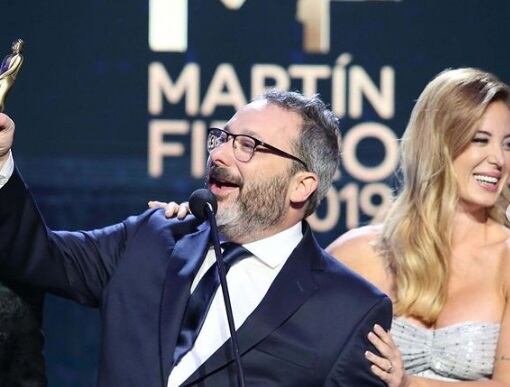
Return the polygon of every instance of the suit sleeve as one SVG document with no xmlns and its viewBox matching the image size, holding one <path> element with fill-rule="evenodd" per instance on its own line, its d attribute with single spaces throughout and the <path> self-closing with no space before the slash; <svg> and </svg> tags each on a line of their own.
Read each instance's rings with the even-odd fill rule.
<svg viewBox="0 0 510 387">
<path fill-rule="evenodd" d="M 46 226 L 29 192 L 16 169 L 4 187 L 0 189 L 0 278 L 9 281 L 17 281 L 34 286 L 89 306 L 98 306 L 102 292 L 123 252 L 128 232 L 126 223 L 121 223 L 102 229 L 86 232 L 53 232 Z"/>
<path fill-rule="evenodd" d="M 380 325 L 386 330 L 390 329 L 392 317 L 392 305 L 390 300 L 386 297 L 384 297 L 370 309 L 359 323 L 354 329 L 350 337 L 329 374 L 323 387 L 351 387 L 355 386 L 372 387 L 383 387 L 387 385 L 374 374 L 370 370 L 371 363 L 364 356 L 365 351 L 369 350 L 374 353 L 378 353 L 374 346 L 368 340 L 367 335 L 373 328 L 376 323 Z"/>
</svg>

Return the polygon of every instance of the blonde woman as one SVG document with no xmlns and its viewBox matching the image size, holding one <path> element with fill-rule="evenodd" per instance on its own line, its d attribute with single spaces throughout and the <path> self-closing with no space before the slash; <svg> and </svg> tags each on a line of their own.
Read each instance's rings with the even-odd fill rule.
<svg viewBox="0 0 510 387">
<path fill-rule="evenodd" d="M 443 71 L 428 84 L 416 103 L 402 141 L 402 187 L 384 223 L 352 230 L 340 237 L 327 248 L 329 252 L 389 295 L 393 299 L 395 316 L 390 335 L 378 327 L 368 336 L 384 357 L 367 352 L 366 357 L 373 363 L 372 370 L 390 386 L 449 386 L 451 381 L 457 381 L 457 386 L 510 386 L 510 230 L 506 226 L 505 210 L 509 203 L 508 181 L 510 172 L 510 88 L 491 74 L 471 68 Z"/>
</svg>

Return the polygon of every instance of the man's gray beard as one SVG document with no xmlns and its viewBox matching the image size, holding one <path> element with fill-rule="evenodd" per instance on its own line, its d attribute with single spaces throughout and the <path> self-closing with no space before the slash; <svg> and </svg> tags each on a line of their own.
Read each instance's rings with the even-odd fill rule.
<svg viewBox="0 0 510 387">
<path fill-rule="evenodd" d="M 281 222 L 287 212 L 285 196 L 290 178 L 286 171 L 284 174 L 274 177 L 267 181 L 253 182 L 250 187 L 244 186 L 245 191 L 240 193 L 236 202 L 228 204 L 225 208 L 221 208 L 216 215 L 216 221 L 220 232 L 230 240 L 236 241 L 241 238 L 245 239 L 247 235 L 255 234 L 276 225 Z"/>
</svg>

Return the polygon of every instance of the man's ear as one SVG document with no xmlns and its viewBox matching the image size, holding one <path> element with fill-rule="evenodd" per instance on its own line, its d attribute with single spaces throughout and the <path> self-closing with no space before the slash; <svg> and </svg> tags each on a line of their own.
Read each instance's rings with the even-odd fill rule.
<svg viewBox="0 0 510 387">
<path fill-rule="evenodd" d="M 298 172 L 293 178 L 293 182 L 291 186 L 291 191 L 289 196 L 290 202 L 296 204 L 303 203 L 317 190 L 318 184 L 318 179 L 317 175 L 311 172 Z"/>
</svg>

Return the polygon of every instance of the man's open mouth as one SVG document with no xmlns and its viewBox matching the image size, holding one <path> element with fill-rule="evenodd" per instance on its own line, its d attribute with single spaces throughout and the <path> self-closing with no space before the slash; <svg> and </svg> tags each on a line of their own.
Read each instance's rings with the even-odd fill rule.
<svg viewBox="0 0 510 387">
<path fill-rule="evenodd" d="M 240 178 L 233 176 L 227 171 L 220 167 L 216 167 L 210 171 L 208 181 L 208 185 L 211 190 L 213 194 L 220 195 L 225 194 L 241 187 Z"/>
</svg>

